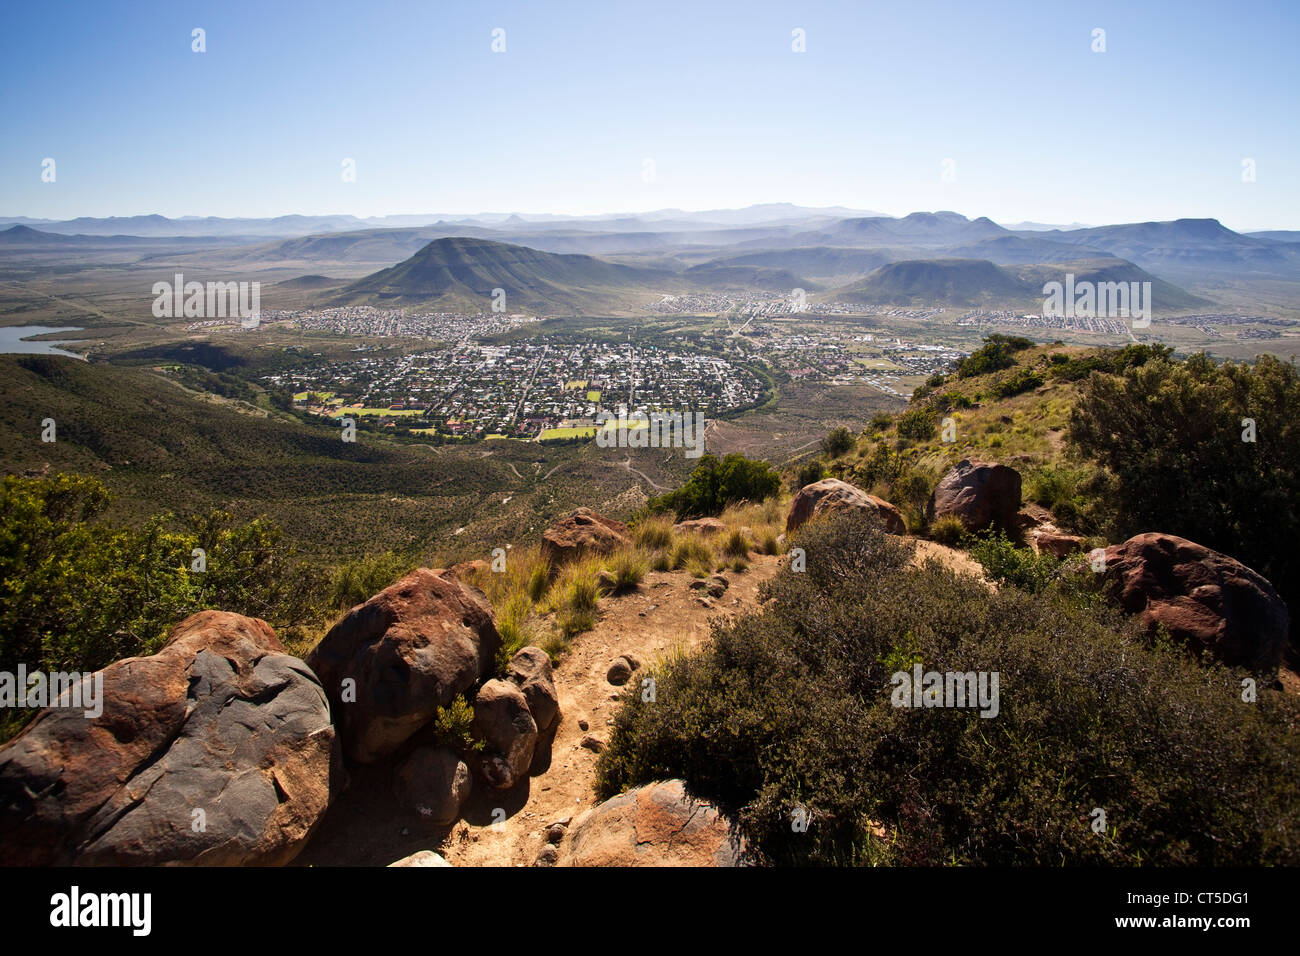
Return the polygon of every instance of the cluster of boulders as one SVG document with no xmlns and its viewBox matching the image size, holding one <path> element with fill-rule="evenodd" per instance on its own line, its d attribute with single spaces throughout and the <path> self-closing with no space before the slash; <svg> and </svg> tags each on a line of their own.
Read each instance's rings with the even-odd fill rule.
<svg viewBox="0 0 1300 956">
<path fill-rule="evenodd" d="M 477 779 L 493 788 L 512 788 L 526 778 L 539 743 L 548 742 L 561 716 L 548 654 L 527 646 L 512 657 L 504 680 L 492 678 L 501 641 L 485 596 L 449 571 L 418 569 L 346 614 L 303 661 L 289 655 L 263 620 L 210 610 L 181 621 L 157 655 L 118 661 L 103 670 L 102 714 L 64 707 L 49 707 L 0 751 L 0 865 L 133 864 L 280 865 L 296 857 L 347 779 L 346 765 L 389 765 L 398 801 L 435 825 L 453 823 Z M 472 706 L 471 734 L 482 746 L 451 746 L 437 735 L 433 718 L 460 697 Z"/>
<path fill-rule="evenodd" d="M 1286 606 L 1267 579 L 1230 557 L 1180 537 L 1149 532 L 1089 554 L 1089 566 L 1105 590 L 1130 614 L 1136 614 L 1149 629 L 1165 628 L 1173 637 L 1224 662 L 1263 671 L 1278 666 L 1288 646 L 1289 618 Z M 1061 531 L 1050 512 L 1034 504 L 1021 505 L 1021 477 L 1015 468 L 999 463 L 964 458 L 943 475 L 929 498 L 926 518 L 930 523 L 949 516 L 957 519 L 968 532 L 998 530 L 1025 541 L 1036 551 L 1062 559 L 1085 551 L 1084 538 Z M 848 512 L 867 513 L 880 521 L 888 533 L 906 534 L 904 519 L 893 505 L 839 479 L 825 479 L 803 487 L 794 498 L 787 519 L 787 534 L 816 518 Z"/>
<path fill-rule="evenodd" d="M 501 643 L 487 599 L 453 572 L 418 569 L 346 614 L 308 655 L 306 663 L 318 675 L 329 696 L 345 755 L 360 764 L 395 759 L 395 785 L 402 803 L 437 825 L 455 821 L 471 790 L 474 776 L 493 788 L 510 789 L 526 777 L 540 736 L 553 728 L 560 714 L 549 655 L 538 647 L 524 647 L 510 660 L 505 680 L 492 678 Z M 470 734 L 483 743 L 482 749 L 459 752 L 444 742 L 428 739 L 435 715 L 458 698 L 469 699 L 473 712 Z"/>
<path fill-rule="evenodd" d="M 209 610 L 178 623 L 158 654 L 121 660 L 92 676 L 102 682 L 102 713 L 51 705 L 0 751 L 0 865 L 147 864 L 282 865 L 298 854 L 347 780 L 347 768 L 365 765 L 388 775 L 399 803 L 437 827 L 455 823 L 476 783 L 502 790 L 519 786 L 546 751 L 562 717 L 548 653 L 528 646 L 511 657 L 504 678 L 495 678 L 502 642 L 485 596 L 468 582 L 484 569 L 469 564 L 444 571 L 419 568 L 346 614 L 303 661 L 288 654 L 266 621 Z M 1173 535 L 1148 533 L 1088 554 L 1089 565 L 1124 610 L 1229 664 L 1263 670 L 1277 666 L 1288 643 L 1288 609 L 1266 579 L 1230 557 Z M 688 798 L 680 780 L 651 783 L 606 801 L 578 818 L 551 824 L 537 865 L 737 865 L 744 850 L 718 809 Z M 1083 540 L 1060 532 L 1045 509 L 1021 505 L 1020 475 L 1007 465 L 965 459 L 944 475 L 928 502 L 927 518 L 955 517 L 972 532 L 996 527 L 1027 537 L 1038 550 L 1062 556 L 1082 550 Z M 801 488 L 786 519 L 788 535 L 814 519 L 853 511 L 871 514 L 891 534 L 906 534 L 906 522 L 894 505 L 836 478 Z M 545 531 L 543 548 L 553 565 L 630 544 L 627 528 L 584 507 Z M 616 659 L 606 674 L 610 685 L 626 685 L 641 663 L 629 653 Z M 718 575 L 692 583 L 705 603 L 726 593 L 727 578 Z M 435 718 L 455 711 L 469 716 L 468 737 L 456 739 Z M 446 866 L 439 854 L 422 850 L 393 866 Z M 679 523 L 678 530 L 706 535 L 722 530 L 714 518 Z M 599 753 L 607 744 L 590 734 L 580 745 Z"/>
</svg>

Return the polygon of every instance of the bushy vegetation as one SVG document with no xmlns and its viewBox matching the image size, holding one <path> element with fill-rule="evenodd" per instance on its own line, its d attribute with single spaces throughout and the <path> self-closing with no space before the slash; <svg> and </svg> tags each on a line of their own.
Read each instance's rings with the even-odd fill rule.
<svg viewBox="0 0 1300 956">
<path fill-rule="evenodd" d="M 1008 377 L 990 387 L 989 393 L 993 398 L 1000 399 L 1012 397 L 1034 389 L 1042 385 L 1044 381 L 1042 373 L 1031 367 L 1027 366 L 1019 369 Z"/>
<path fill-rule="evenodd" d="M 780 490 L 780 475 L 765 461 L 749 459 L 738 453 L 732 453 L 719 460 L 715 455 L 704 455 L 684 485 L 679 488 L 651 500 L 647 506 L 653 511 L 670 511 L 675 513 L 678 520 L 718 515 L 730 504 L 743 501 L 761 501 L 778 494 Z"/>
<path fill-rule="evenodd" d="M 1061 561 L 1048 554 L 1037 553 L 1028 547 L 1018 546 L 1000 531 L 991 535 L 985 535 L 975 538 L 968 549 L 971 556 L 981 564 L 990 578 L 1004 585 L 1011 585 L 1032 594 L 1040 594 L 1059 579 Z"/>
<path fill-rule="evenodd" d="M 344 562 L 335 569 L 330 580 L 328 603 L 331 608 L 338 611 L 345 611 L 356 605 L 364 602 L 413 569 L 415 564 L 409 559 L 392 551 Z"/>
<path fill-rule="evenodd" d="M 951 547 L 956 545 L 964 539 L 967 533 L 965 526 L 961 519 L 952 514 L 939 517 L 930 524 L 927 530 L 930 538 L 937 542 Z"/>
<path fill-rule="evenodd" d="M 447 708 L 437 708 L 432 723 L 433 740 L 436 745 L 451 748 L 459 752 L 482 751 L 485 742 L 472 734 L 473 708 L 463 696 L 457 696 Z"/>
<path fill-rule="evenodd" d="M 825 468 L 820 460 L 815 459 L 803 463 L 796 468 L 791 483 L 791 489 L 796 491 L 808 485 L 821 480 L 825 477 Z"/>
<path fill-rule="evenodd" d="M 984 344 L 958 363 L 956 370 L 957 378 L 962 379 L 987 374 L 1009 368 L 1015 364 L 1014 353 L 1034 347 L 1031 339 L 994 333 L 985 337 Z"/>
<path fill-rule="evenodd" d="M 190 520 L 188 528 L 168 514 L 156 515 L 135 528 L 119 528 L 102 518 L 111 498 L 103 485 L 93 478 L 62 474 L 47 478 L 5 477 L 0 484 L 0 669 L 13 671 L 20 662 L 30 670 L 91 671 L 124 657 L 151 654 L 160 648 L 172 626 L 197 611 L 213 607 L 266 619 L 289 645 L 323 620 L 321 570 L 301 561 L 283 542 L 280 530 L 260 519 L 237 525 L 227 513 L 215 512 Z M 9 715 L 0 733 L 13 733 L 29 714 Z"/>
<path fill-rule="evenodd" d="M 1139 367 L 1151 360 L 1168 360 L 1172 354 L 1172 348 L 1163 345 L 1134 343 L 1119 349 L 1103 349 L 1078 357 L 1071 357 L 1063 353 L 1054 353 L 1049 356 L 1049 373 L 1053 378 L 1068 381 L 1076 381 L 1086 378 L 1094 371 L 1112 374 L 1120 374 L 1131 368 Z"/>
<path fill-rule="evenodd" d="M 808 864 L 885 863 L 933 865 L 1252 865 L 1300 863 L 1300 739 L 1296 701 L 1268 690 L 1253 704 L 1241 700 L 1240 674 L 1192 660 L 1176 649 L 1152 643 L 1109 609 L 1084 609 L 1051 587 L 1033 596 L 1010 583 L 996 593 L 933 562 L 910 568 L 911 547 L 863 517 L 849 516 L 801 528 L 807 572 L 782 571 L 764 591 L 765 610 L 718 626 L 703 651 L 655 666 L 658 691 L 653 704 L 628 693 L 598 768 L 602 798 L 646 781 L 681 776 L 693 794 L 714 801 L 737 821 L 755 857 L 762 862 Z M 916 664 L 937 671 L 999 673 L 999 713 L 987 719 L 974 709 L 894 707 L 892 674 Z M 791 826 L 792 814 L 803 807 L 811 817 L 806 833 Z M 1097 807 L 1105 811 L 1104 832 L 1092 830 Z"/>
<path fill-rule="evenodd" d="M 899 416 L 896 425 L 896 432 L 900 439 L 922 442 L 930 440 L 935 436 L 937 429 L 936 417 L 931 410 L 923 407 L 917 407 L 908 410 Z"/>
<path fill-rule="evenodd" d="M 1219 365 L 1200 353 L 1178 364 L 1157 356 L 1125 370 L 1121 376 L 1093 375 L 1086 381 L 1070 419 L 1068 436 L 1074 447 L 1109 470 L 1114 477 L 1115 532 L 1119 538 L 1154 529 L 1178 535 L 1231 555 L 1268 578 L 1290 606 L 1293 623 L 1300 618 L 1300 565 L 1295 544 L 1300 535 L 1300 376 L 1295 365 L 1262 355 L 1253 366 L 1229 362 Z"/>
<path fill-rule="evenodd" d="M 852 432 L 846 427 L 837 427 L 831 431 L 823 438 L 821 446 L 823 453 L 832 458 L 838 457 L 850 451 L 855 446 L 855 438 Z"/>
<path fill-rule="evenodd" d="M 646 562 L 637 552 L 629 550 L 624 550 L 616 553 L 607 563 L 604 570 L 611 576 L 613 593 L 622 594 L 635 589 L 641 582 L 646 572 Z"/>
</svg>

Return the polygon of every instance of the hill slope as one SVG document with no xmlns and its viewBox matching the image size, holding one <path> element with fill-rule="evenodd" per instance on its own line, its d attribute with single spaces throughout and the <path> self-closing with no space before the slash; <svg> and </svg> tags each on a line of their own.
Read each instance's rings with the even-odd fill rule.
<svg viewBox="0 0 1300 956">
<path fill-rule="evenodd" d="M 346 286 L 338 302 L 420 306 L 445 310 L 491 311 L 494 289 L 504 289 L 506 311 L 527 310 L 556 314 L 595 314 L 652 295 L 656 285 L 672 279 L 668 273 L 613 264 L 590 256 L 549 253 L 523 246 L 465 237 L 437 238 L 405 261 Z"/>
</svg>

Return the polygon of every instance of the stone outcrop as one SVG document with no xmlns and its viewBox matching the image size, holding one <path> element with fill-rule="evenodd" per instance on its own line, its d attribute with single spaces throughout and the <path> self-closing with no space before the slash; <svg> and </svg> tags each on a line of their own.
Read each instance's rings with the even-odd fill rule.
<svg viewBox="0 0 1300 956">
<path fill-rule="evenodd" d="M 682 780 L 668 780 L 638 787 L 603 802 L 576 819 L 562 849 L 560 866 L 741 866 L 743 845 L 732 833 L 725 818 L 710 804 L 689 799 Z"/>
<path fill-rule="evenodd" d="M 550 527 L 543 533 L 541 547 L 543 557 L 555 567 L 590 554 L 605 555 L 631 543 L 627 527 L 622 523 L 608 519 L 583 506 Z"/>
<path fill-rule="evenodd" d="M 717 517 L 705 517 L 681 521 L 673 526 L 673 530 L 678 533 L 693 533 L 708 537 L 726 531 L 726 524 Z"/>
<path fill-rule="evenodd" d="M 1207 651 L 1226 664 L 1265 669 L 1278 665 L 1288 644 L 1289 616 L 1286 606 L 1270 583 L 1261 575 L 1232 558 L 1180 537 L 1159 533 L 1145 533 L 1104 549 L 1104 581 L 1125 611 L 1139 615 L 1151 630 L 1163 624 L 1175 638 Z"/>
<path fill-rule="evenodd" d="M 489 680 L 480 689 L 473 703 L 474 716 L 470 731 L 477 737 L 485 741 L 486 745 L 478 760 L 480 774 L 489 785 L 499 789 L 509 789 L 526 777 L 533 755 L 538 736 L 538 726 L 529 710 L 523 691 L 512 681 Z"/>
<path fill-rule="evenodd" d="M 892 504 L 839 479 L 828 478 L 802 487 L 793 500 L 786 520 L 786 532 L 790 533 L 814 518 L 837 512 L 858 511 L 866 512 L 881 521 L 888 533 L 904 535 L 907 529 L 901 512 Z"/>
<path fill-rule="evenodd" d="M 436 825 L 449 825 L 457 819 L 472 787 L 472 778 L 469 768 L 454 751 L 443 747 L 424 746 L 415 748 L 402 763 L 395 776 L 395 787 L 399 803 L 418 814 L 429 823 Z"/>
<path fill-rule="evenodd" d="M 205 611 L 179 622 L 158 654 L 119 660 L 89 679 L 102 679 L 102 713 L 91 718 L 82 709 L 48 707 L 0 752 L 0 865 L 283 865 L 299 852 L 342 783 L 342 766 L 325 692 L 315 674 L 301 661 L 287 654 L 266 621 L 225 612 Z"/>
<path fill-rule="evenodd" d="M 482 593 L 460 581 L 455 575 L 419 568 L 346 614 L 324 637 L 306 660 L 327 691 L 347 757 L 365 764 L 393 754 L 408 738 L 432 719 L 438 707 L 447 707 L 455 697 L 490 676 L 500 641 L 490 607 Z"/>
<path fill-rule="evenodd" d="M 967 531 L 975 532 L 997 527 L 1013 534 L 1020 524 L 1021 478 L 1016 470 L 1006 465 L 969 459 L 964 459 L 951 469 L 940 481 L 931 495 L 927 509 L 927 517 L 930 522 L 946 516 L 958 517 Z"/>
<path fill-rule="evenodd" d="M 554 683 L 550 656 L 542 649 L 531 645 L 521 649 L 509 663 L 508 678 L 518 686 L 524 695 L 529 710 L 540 733 L 548 730 L 559 716 L 559 704 L 558 693 Z"/>
</svg>

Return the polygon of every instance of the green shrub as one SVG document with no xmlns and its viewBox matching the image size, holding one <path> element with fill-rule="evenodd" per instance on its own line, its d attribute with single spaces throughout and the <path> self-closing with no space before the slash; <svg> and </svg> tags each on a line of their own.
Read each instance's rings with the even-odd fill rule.
<svg viewBox="0 0 1300 956">
<path fill-rule="evenodd" d="M 1000 531 L 995 534 L 980 536 L 973 541 L 968 549 L 971 556 L 980 563 L 991 578 L 1003 584 L 1009 584 L 1033 594 L 1041 593 L 1057 580 L 1060 572 L 1060 561 L 1047 554 L 1039 554 L 1026 547 L 1018 547 Z"/>
<path fill-rule="evenodd" d="M 656 701 L 626 698 L 597 768 L 600 797 L 652 780 L 681 776 L 694 796 L 713 801 L 735 820 L 756 862 L 782 864 L 1223 866 L 1293 865 L 1300 861 L 1300 783 L 1293 771 L 1300 757 L 1300 706 L 1282 693 L 1265 690 L 1254 704 L 1241 701 L 1240 674 L 1148 642 L 1137 626 L 1109 609 L 1082 610 L 1051 588 L 1035 596 L 1009 585 L 996 593 L 933 562 L 909 568 L 910 547 L 864 518 L 850 516 L 801 528 L 807 572 L 782 571 L 763 590 L 764 610 L 721 624 L 701 652 L 655 665 Z M 894 672 L 917 662 L 927 671 L 999 673 L 998 715 L 983 718 L 977 709 L 896 707 Z M 797 807 L 810 811 L 808 832 L 794 832 L 790 816 Z M 1094 807 L 1105 808 L 1109 827 L 1100 835 L 1090 827 Z M 873 822 L 887 831 L 883 841 L 869 833 Z"/>
<path fill-rule="evenodd" d="M 1015 396 L 1039 387 L 1044 383 L 1043 374 L 1030 367 L 1025 367 L 1018 370 L 1013 374 L 990 388 L 990 393 L 994 398 L 1003 399 Z"/>
<path fill-rule="evenodd" d="M 852 432 L 846 427 L 841 426 L 830 431 L 823 439 L 821 445 L 822 450 L 828 457 L 836 458 L 850 451 L 855 446 L 855 438 Z"/>
<path fill-rule="evenodd" d="M 633 530 L 633 539 L 636 546 L 648 550 L 662 549 L 671 546 L 674 534 L 672 521 L 662 517 L 648 516 L 637 523 Z"/>
<path fill-rule="evenodd" d="M 342 611 L 364 602 L 390 585 L 413 568 L 412 561 L 393 552 L 387 552 L 346 562 L 336 568 L 331 578 L 328 594 L 328 600 L 331 607 Z"/>
<path fill-rule="evenodd" d="M 733 453 L 720 460 L 714 455 L 704 455 L 685 484 L 676 490 L 650 500 L 648 507 L 654 511 L 674 511 L 679 520 L 720 514 L 731 503 L 746 501 L 761 501 L 780 493 L 780 477 L 767 462 L 749 459 L 738 453 Z"/>
<path fill-rule="evenodd" d="M 742 529 L 734 528 L 728 531 L 723 538 L 721 545 L 721 551 L 725 556 L 733 558 L 746 558 L 753 547 L 749 537 Z"/>
<path fill-rule="evenodd" d="M 1300 373 L 1295 365 L 1264 354 L 1253 365 L 1229 362 L 1219 365 L 1201 353 L 1177 364 L 1157 355 L 1125 370 L 1122 376 L 1095 374 L 1086 381 L 1070 417 L 1069 440 L 1075 448 L 1107 469 L 1115 478 L 1109 494 L 1116 512 L 1113 530 L 1116 540 L 1154 529 L 1184 537 L 1234 557 L 1269 579 L 1290 607 L 1293 626 L 1300 618 L 1300 565 L 1295 544 L 1300 537 L 1300 515 L 1296 492 L 1300 484 Z M 1246 418 L 1254 423 L 1256 441 L 1243 440 Z"/>
<path fill-rule="evenodd" d="M 701 565 L 707 568 L 711 566 L 713 558 L 712 549 L 698 537 L 693 535 L 684 538 L 679 542 L 674 552 L 671 565 L 673 570 L 679 570 L 695 565 Z"/>
<path fill-rule="evenodd" d="M 527 626 L 528 619 L 534 607 L 526 594 L 517 594 L 510 597 L 496 612 L 496 624 L 501 643 L 498 649 L 496 661 L 496 672 L 499 677 L 506 674 L 510 661 L 518 651 L 528 644 L 530 636 Z"/>
<path fill-rule="evenodd" d="M 928 529 L 929 538 L 937 542 L 949 546 L 956 546 L 966 535 L 965 525 L 959 518 L 953 515 L 945 515 L 931 522 Z"/>
<path fill-rule="evenodd" d="M 956 375 L 960 379 L 987 374 L 1009 368 L 1015 364 L 1014 353 L 1032 347 L 1034 342 L 1026 338 L 1008 336 L 995 333 L 985 337 L 985 344 L 957 364 Z"/>
<path fill-rule="evenodd" d="M 570 639 L 578 634 L 592 629 L 595 625 L 597 617 L 595 608 L 575 608 L 569 607 L 557 613 L 556 621 L 564 641 L 560 648 L 565 647 Z M 549 647 L 543 647 L 554 657 L 554 651 Z"/>
<path fill-rule="evenodd" d="M 622 594 L 635 589 L 641 582 L 646 572 L 646 565 L 643 559 L 633 551 L 623 550 L 614 555 L 606 566 L 606 570 L 613 576 L 613 593 Z"/>
<path fill-rule="evenodd" d="M 935 436 L 937 429 L 935 414 L 930 409 L 922 408 L 914 408 L 905 412 L 898 418 L 896 431 L 899 437 L 916 441 L 928 441 Z"/>
<path fill-rule="evenodd" d="M 438 746 L 448 747 L 462 753 L 470 751 L 482 751 L 484 742 L 475 738 L 470 730 L 474 715 L 472 707 L 463 696 L 457 696 L 447 708 L 437 708 L 432 722 L 434 743 Z"/>
<path fill-rule="evenodd" d="M 1026 497 L 1049 510 L 1055 510 L 1058 505 L 1075 499 L 1079 496 L 1084 483 L 1089 476 L 1086 469 L 1047 465 L 1030 472 L 1025 481 Z"/>
<path fill-rule="evenodd" d="M 889 501 L 901 510 L 905 516 L 909 528 L 916 529 L 920 528 L 925 524 L 926 511 L 931 493 L 938 481 L 938 475 L 930 468 L 913 466 L 891 484 L 889 490 Z"/>
<path fill-rule="evenodd" d="M 794 474 L 792 482 L 792 490 L 798 490 L 808 485 L 821 480 L 825 475 L 824 465 L 818 460 L 814 459 L 798 466 Z"/>
</svg>

